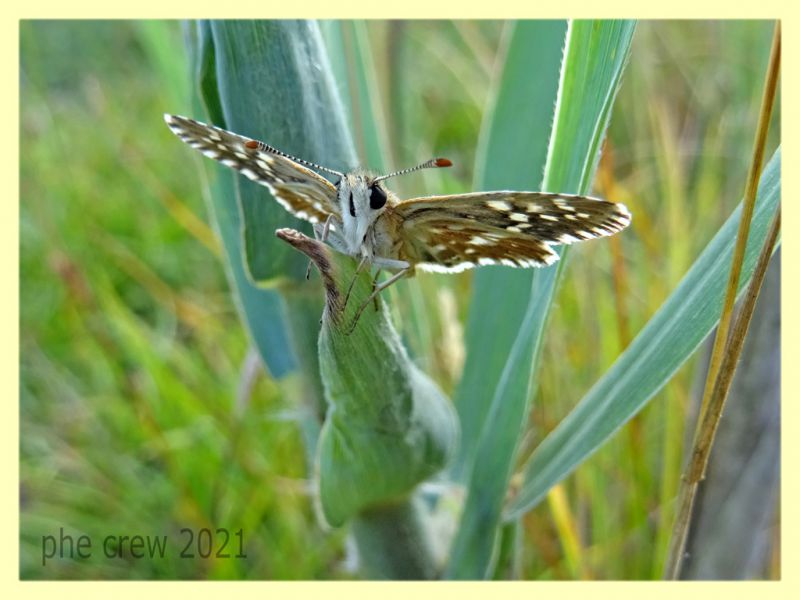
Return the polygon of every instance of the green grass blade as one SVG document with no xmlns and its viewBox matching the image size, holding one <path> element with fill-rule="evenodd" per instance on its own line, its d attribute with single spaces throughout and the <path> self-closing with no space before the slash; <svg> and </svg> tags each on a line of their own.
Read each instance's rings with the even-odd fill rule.
<svg viewBox="0 0 800 600">
<path fill-rule="evenodd" d="M 574 21 L 570 28 L 561 85 L 544 184 L 545 190 L 587 192 L 600 155 L 600 148 L 627 59 L 635 27 L 635 21 L 614 20 L 610 21 Z M 592 109 L 592 118 L 587 118 L 586 109 Z"/>
<path fill-rule="evenodd" d="M 526 419 L 544 326 L 559 275 L 563 267 L 563 260 L 556 269 L 535 270 L 525 315 L 505 363 L 479 438 L 466 502 L 459 532 L 454 543 L 448 575 L 453 578 L 485 578 L 491 566 L 500 514 L 513 466 L 519 438 Z M 545 170 L 543 189 L 579 193 L 587 191 L 598 157 L 598 150 L 607 126 L 611 110 L 628 54 L 635 24 L 628 21 L 585 21 L 571 23 L 568 29 L 554 123 Z"/>
<path fill-rule="evenodd" d="M 535 189 L 541 186 L 557 90 L 566 25 L 565 21 L 524 21 L 508 26 L 503 70 L 482 129 L 476 161 L 475 190 L 508 189 Z M 455 479 L 467 479 L 482 426 L 511 348 L 527 309 L 533 271 L 510 269 L 506 267 L 483 267 L 475 272 L 465 338 L 467 354 L 463 375 L 455 395 L 462 431 L 461 450 L 453 470 Z M 488 319 L 492 313 L 503 313 L 503 319 Z M 533 73 L 530 58 L 537 57 Z"/>
<path fill-rule="evenodd" d="M 741 206 L 732 215 L 709 244 L 675 290 L 628 348 L 566 418 L 545 439 L 532 455 L 524 470 L 525 480 L 519 494 L 508 510 L 507 517 L 513 518 L 533 508 L 544 496 L 550 488 L 570 473 L 596 450 L 659 391 L 713 329 L 718 321 L 741 210 Z M 780 151 L 777 151 L 763 172 L 738 291 L 743 290 L 751 275 L 770 222 L 780 200 Z"/>
</svg>

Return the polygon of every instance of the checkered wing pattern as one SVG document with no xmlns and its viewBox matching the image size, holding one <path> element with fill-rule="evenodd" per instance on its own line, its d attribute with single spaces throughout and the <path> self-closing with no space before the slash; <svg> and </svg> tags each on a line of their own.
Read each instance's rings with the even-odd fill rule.
<svg viewBox="0 0 800 600">
<path fill-rule="evenodd" d="M 170 129 L 182 140 L 208 157 L 236 170 L 249 179 L 267 187 L 278 202 L 293 215 L 314 223 L 324 222 L 330 213 L 339 217 L 339 211 L 335 187 L 326 179 L 279 151 L 263 143 L 193 119 L 167 114 L 164 118 Z"/>
<path fill-rule="evenodd" d="M 457 195 L 422 197 L 401 202 L 392 208 L 401 224 L 398 229 L 403 240 L 407 260 L 423 270 L 445 272 L 457 272 L 480 265 L 499 264 L 516 267 L 535 267 L 553 264 L 559 258 L 550 246 L 571 243 L 612 235 L 627 227 L 632 218 L 624 205 L 583 196 L 537 192 L 498 191 Z"/>
</svg>

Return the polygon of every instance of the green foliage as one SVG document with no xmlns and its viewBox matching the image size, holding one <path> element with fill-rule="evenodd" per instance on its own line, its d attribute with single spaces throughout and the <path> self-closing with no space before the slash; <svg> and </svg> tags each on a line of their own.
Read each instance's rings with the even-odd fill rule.
<svg viewBox="0 0 800 600">
<path fill-rule="evenodd" d="M 200 24 L 194 51 L 199 64 L 195 71 L 196 87 L 213 123 L 259 139 L 264 139 L 287 152 L 333 168 L 346 169 L 354 162 L 352 145 L 337 103 L 317 27 L 313 22 L 287 21 L 220 21 Z M 283 225 L 310 233 L 311 225 L 288 215 L 274 200 L 267 189 L 250 181 L 242 181 L 223 165 L 216 165 L 221 185 L 212 196 L 215 212 L 235 277 L 244 313 L 265 363 L 271 368 L 288 350 L 287 345 L 277 346 L 274 338 L 285 329 L 302 374 L 306 404 L 319 419 L 325 410 L 318 370 L 315 324 L 322 306 L 318 287 L 307 285 L 305 279 L 307 260 L 274 236 L 274 231 Z M 259 294 L 253 287 L 278 286 L 278 295 Z M 318 111 L 319 105 L 329 106 L 332 110 Z"/>
<path fill-rule="evenodd" d="M 269 139 L 271 144 L 290 154 L 342 171 L 354 168 L 356 160 L 339 105 L 316 23 L 297 21 L 218 21 L 210 24 L 214 49 L 216 83 L 224 119 L 219 125 L 257 139 Z M 304 282 L 307 260 L 274 237 L 274 231 L 281 227 L 291 227 L 311 234 L 310 223 L 288 216 L 269 196 L 269 192 L 255 182 L 238 180 L 237 199 L 242 211 L 245 261 L 251 278 L 263 286 L 273 279 L 287 277 Z"/>
<path fill-rule="evenodd" d="M 491 108 L 484 119 L 475 169 L 475 187 L 480 190 L 541 188 L 556 98 L 567 23 L 563 21 L 525 22 L 508 25 L 502 73 L 496 83 Z M 467 481 L 474 457 L 467 454 L 476 452 L 480 435 L 497 388 L 507 366 L 509 349 L 513 347 L 528 308 L 534 271 L 491 266 L 475 271 L 465 335 L 467 352 L 465 366 L 455 399 L 461 422 L 463 439 L 458 460 L 453 469 L 455 479 Z M 537 56 L 536 73 L 529 77 L 530 56 Z M 504 314 L 502 321 L 485 318 L 494 313 Z M 510 432 L 513 440 L 517 432 Z"/>
<path fill-rule="evenodd" d="M 339 526 L 365 509 L 405 499 L 412 494 L 416 486 L 442 469 L 454 453 L 458 436 L 457 421 L 449 401 L 434 382 L 410 361 L 406 351 L 390 322 L 383 301 L 376 310 L 369 305 L 353 330 L 352 324 L 358 310 L 372 292 L 370 278 L 364 275 L 356 279 L 347 306 L 343 308 L 339 290 L 346 290 L 355 273 L 354 260 L 337 255 L 332 258 L 331 281 L 326 284 L 329 301 L 323 316 L 319 340 L 320 370 L 328 402 L 332 408 L 327 417 L 320 436 L 318 453 L 319 499 L 323 515 L 329 524 Z"/>
<path fill-rule="evenodd" d="M 727 221 L 697 260 L 676 289 L 628 348 L 574 409 L 537 448 L 524 470 L 525 479 L 519 494 L 509 508 L 510 517 L 526 511 L 542 499 L 547 490 L 568 474 L 640 409 L 662 387 L 668 383 L 678 368 L 689 358 L 718 323 L 741 211 L 739 207 Z M 780 150 L 763 171 L 738 291 L 743 291 L 753 272 L 757 258 L 780 199 Z"/>
<path fill-rule="evenodd" d="M 448 572 L 448 577 L 464 579 L 486 578 L 490 575 L 502 504 L 505 498 L 525 417 L 529 410 L 532 380 L 535 375 L 542 335 L 561 267 L 534 271 L 528 303 L 511 345 L 504 353 L 507 357 L 502 370 L 474 450 L 476 457 L 463 513 L 453 547 Z M 567 31 L 554 117 L 542 189 L 586 194 L 598 153 L 598 149 L 607 126 L 611 107 L 628 53 L 635 23 L 622 21 L 588 22 L 572 22 Z M 480 344 L 485 348 L 490 341 L 481 339 Z M 538 32 L 523 32 L 529 35 L 536 36 Z"/>
<path fill-rule="evenodd" d="M 307 578 L 336 576 L 344 535 L 319 532 L 303 488 L 305 463 L 296 410 L 283 402 L 295 386 L 263 376 L 239 380 L 249 343 L 230 296 L 214 233 L 205 224 L 204 190 L 190 154 L 173 153 L 175 141 L 160 117 L 167 110 L 187 113 L 188 107 L 171 105 L 167 84 L 185 87 L 187 81 L 167 82 L 150 70 L 136 23 L 26 22 L 22 24 L 21 254 L 20 469 L 20 576 L 26 579 L 172 579 Z M 183 527 L 243 529 L 248 556 L 246 560 L 189 560 L 180 558 Z M 101 555 L 105 535 L 169 535 L 169 549 L 163 560 L 111 560 Z M 41 567 L 42 535 L 58 535 L 61 526 L 69 536 L 89 535 L 95 545 L 92 560 L 54 560 Z M 174 22 L 168 30 L 171 40 L 180 42 L 181 32 Z"/>
<path fill-rule="evenodd" d="M 714 323 L 715 291 L 743 183 L 772 25 L 758 22 L 639 23 L 593 193 L 629 204 L 634 225 L 616 240 L 576 245 L 558 268 L 537 272 L 488 267 L 457 276 L 420 275 L 383 294 L 398 334 L 385 330 L 386 310 L 365 312 L 362 336 L 336 337 L 324 323 L 320 366 L 315 355 L 324 294 L 315 276 L 305 282 L 305 258 L 274 237 L 276 227 L 306 227 L 276 208 L 268 192 L 182 147 L 162 124 L 161 113 L 176 112 L 210 120 L 330 167 L 399 168 L 437 154 L 453 159 L 457 166 L 393 181 L 403 196 L 485 189 L 538 187 L 550 148 L 545 187 L 562 191 L 588 190 L 627 46 L 629 24 L 601 22 L 575 23 L 552 146 L 549 141 L 563 39 L 564 22 L 328 22 L 321 25 L 328 57 L 313 23 L 231 22 L 187 23 L 23 22 L 21 26 L 21 482 L 20 573 L 23 578 L 204 578 L 317 579 L 347 577 L 343 529 L 322 532 L 313 514 L 311 466 L 323 405 L 319 369 L 344 413 L 330 418 L 319 465 L 326 476 L 356 471 L 357 486 L 336 481 L 326 511 L 339 523 L 366 501 L 397 499 L 363 511 L 351 522 L 368 576 L 436 576 L 440 563 L 411 561 L 410 548 L 430 556 L 428 512 L 452 526 L 459 509 L 457 487 L 432 486 L 410 501 L 413 484 L 438 468 L 451 450 L 453 430 L 425 427 L 428 411 L 442 413 L 427 423 L 448 423 L 442 390 L 453 393 L 465 440 L 447 477 L 469 488 L 461 533 L 450 576 L 490 577 L 495 528 L 507 490 L 511 492 L 495 575 L 542 579 L 585 577 L 626 579 L 657 577 L 666 544 L 693 374 L 692 352 Z M 169 534 L 178 545 L 181 527 L 243 528 L 249 557 L 239 561 L 55 560 L 41 568 L 41 537 L 61 528 L 99 540 L 107 534 Z M 760 235 L 778 196 L 779 153 L 765 175 L 752 236 Z M 392 435 L 420 431 L 431 446 L 374 443 L 386 422 Z M 399 521 L 411 526 L 393 547 L 387 544 Z M 393 364 L 370 366 L 377 356 L 397 359 Z M 250 342 L 269 368 L 260 372 Z M 378 397 L 379 386 L 404 390 Z"/>
</svg>

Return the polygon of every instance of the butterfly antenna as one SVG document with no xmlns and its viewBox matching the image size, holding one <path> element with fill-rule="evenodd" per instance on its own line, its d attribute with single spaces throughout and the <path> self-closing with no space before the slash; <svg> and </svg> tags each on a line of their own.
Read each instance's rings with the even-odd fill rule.
<svg viewBox="0 0 800 600">
<path fill-rule="evenodd" d="M 414 167 L 401 170 L 385 175 L 379 177 L 374 180 L 375 183 L 389 178 L 423 169 L 449 167 L 453 164 L 449 159 L 443 158 L 434 158 L 426 162 L 418 165 Z"/>
<path fill-rule="evenodd" d="M 345 175 L 340 172 L 305 160 L 288 154 L 277 149 L 263 142 L 256 140 L 249 140 L 244 145 L 249 149 L 255 149 L 275 154 L 312 168 L 321 171 L 343 178 Z"/>
</svg>

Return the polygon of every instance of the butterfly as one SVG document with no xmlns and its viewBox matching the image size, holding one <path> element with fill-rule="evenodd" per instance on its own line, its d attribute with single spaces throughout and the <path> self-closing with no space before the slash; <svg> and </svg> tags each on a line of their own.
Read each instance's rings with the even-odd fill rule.
<svg viewBox="0 0 800 600">
<path fill-rule="evenodd" d="M 536 267 L 552 265 L 560 257 L 551 247 L 615 234 L 630 225 L 631 215 L 625 205 L 585 196 L 537 191 L 496 191 L 420 197 L 402 201 L 385 186 L 384 181 L 392 177 L 428 168 L 450 167 L 453 163 L 443 158 L 435 158 L 414 167 L 380 176 L 361 170 L 344 173 L 289 155 L 263 142 L 185 117 L 165 114 L 165 122 L 179 138 L 208 157 L 236 170 L 249 179 L 267 187 L 275 199 L 290 213 L 313 224 L 315 235 L 341 253 L 360 259 L 357 272 L 367 265 L 395 273 L 377 286 L 357 314 L 384 289 L 415 270 L 454 273 L 482 265 L 500 264 L 515 267 Z M 334 176 L 333 184 L 319 172 Z"/>
</svg>

